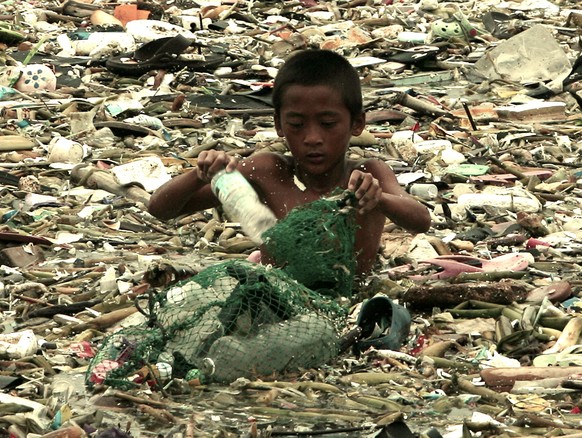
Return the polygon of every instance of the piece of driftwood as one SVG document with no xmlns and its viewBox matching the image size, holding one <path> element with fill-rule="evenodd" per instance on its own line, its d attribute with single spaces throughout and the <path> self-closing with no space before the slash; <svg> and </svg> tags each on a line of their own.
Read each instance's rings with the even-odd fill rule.
<svg viewBox="0 0 582 438">
<path fill-rule="evenodd" d="M 503 392 L 510 391 L 516 381 L 529 380 L 527 381 L 551 378 L 556 378 L 561 377 L 566 378 L 570 376 L 582 373 L 582 367 L 577 366 L 573 367 L 530 367 L 506 368 L 493 368 L 485 369 L 480 372 L 481 377 L 485 382 L 488 387 L 496 391 Z"/>
<path fill-rule="evenodd" d="M 582 317 L 573 317 L 567 324 L 562 333 L 554 345 L 544 351 L 544 354 L 558 353 L 572 346 L 577 344 L 582 331 Z"/>
<path fill-rule="evenodd" d="M 460 390 L 464 392 L 481 396 L 485 400 L 491 402 L 496 403 L 503 406 L 507 403 L 505 395 L 501 395 L 493 390 L 485 387 L 475 385 L 467 379 L 463 378 L 459 378 L 457 381 L 457 384 Z"/>
<path fill-rule="evenodd" d="M 513 302 L 522 302 L 527 295 L 527 291 L 524 285 L 508 281 L 499 281 L 501 282 L 446 284 L 424 285 L 414 286 L 409 289 L 402 295 L 402 300 L 412 307 L 423 307 L 427 308 L 438 307 L 452 307 L 469 300 L 477 300 L 500 304 L 509 304 Z"/>
</svg>

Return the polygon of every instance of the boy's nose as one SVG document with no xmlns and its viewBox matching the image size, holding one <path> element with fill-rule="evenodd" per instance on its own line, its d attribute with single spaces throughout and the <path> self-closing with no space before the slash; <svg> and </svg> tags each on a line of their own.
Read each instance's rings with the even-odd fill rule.
<svg viewBox="0 0 582 438">
<path fill-rule="evenodd" d="M 308 124 L 305 128 L 304 142 L 309 145 L 318 144 L 322 142 L 322 138 L 321 131 L 316 124 Z"/>
</svg>

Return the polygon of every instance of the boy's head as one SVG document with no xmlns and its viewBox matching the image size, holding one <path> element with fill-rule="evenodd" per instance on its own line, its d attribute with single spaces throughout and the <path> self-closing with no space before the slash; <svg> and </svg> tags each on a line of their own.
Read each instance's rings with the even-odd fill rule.
<svg viewBox="0 0 582 438">
<path fill-rule="evenodd" d="M 293 53 L 286 61 L 279 71 L 275 79 L 272 99 L 276 116 L 279 116 L 283 101 L 283 95 L 288 86 L 293 85 L 311 86 L 324 85 L 328 86 L 339 93 L 353 120 L 363 112 L 363 107 L 360 81 L 358 73 L 346 58 L 332 51 L 311 49 Z"/>
</svg>

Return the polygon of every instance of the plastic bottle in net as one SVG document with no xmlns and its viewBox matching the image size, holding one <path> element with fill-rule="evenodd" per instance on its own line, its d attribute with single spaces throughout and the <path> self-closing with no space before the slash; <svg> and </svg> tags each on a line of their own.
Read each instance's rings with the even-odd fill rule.
<svg viewBox="0 0 582 438">
<path fill-rule="evenodd" d="M 236 170 L 229 172 L 222 170 L 215 175 L 211 182 L 211 186 L 213 193 L 217 196 L 223 207 L 226 214 L 231 220 L 239 222 L 243 231 L 255 242 L 259 244 L 263 244 L 262 234 L 273 226 L 277 221 L 273 212 L 264 204 L 260 200 L 254 189 L 242 174 Z"/>
</svg>

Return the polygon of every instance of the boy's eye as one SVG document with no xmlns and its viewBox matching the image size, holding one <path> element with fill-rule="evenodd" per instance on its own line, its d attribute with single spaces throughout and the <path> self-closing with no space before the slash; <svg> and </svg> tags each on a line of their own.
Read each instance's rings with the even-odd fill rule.
<svg viewBox="0 0 582 438">
<path fill-rule="evenodd" d="M 302 127 L 303 123 L 302 122 L 288 121 L 287 123 L 290 127 L 294 128 L 298 128 Z"/>
<path fill-rule="evenodd" d="M 327 127 L 332 127 L 337 123 L 334 119 L 334 121 L 322 121 L 321 124 L 322 126 Z"/>
</svg>

